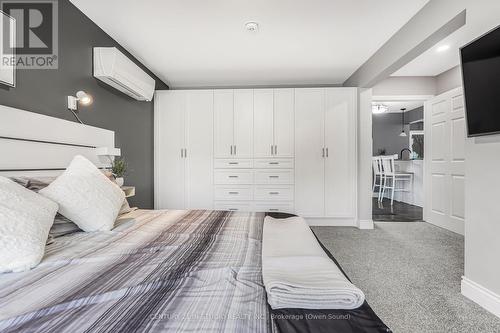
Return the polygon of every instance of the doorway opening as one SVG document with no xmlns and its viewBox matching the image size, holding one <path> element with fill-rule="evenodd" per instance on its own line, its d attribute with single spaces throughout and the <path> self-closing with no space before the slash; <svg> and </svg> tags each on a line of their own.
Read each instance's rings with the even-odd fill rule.
<svg viewBox="0 0 500 333">
<path fill-rule="evenodd" d="M 424 195 L 424 160 L 425 156 L 424 145 L 424 105 L 425 99 L 413 99 L 409 96 L 378 97 L 374 95 L 372 105 L 372 117 L 373 151 L 372 164 L 373 176 L 372 217 L 373 221 L 382 222 L 412 222 L 423 221 Z"/>
</svg>

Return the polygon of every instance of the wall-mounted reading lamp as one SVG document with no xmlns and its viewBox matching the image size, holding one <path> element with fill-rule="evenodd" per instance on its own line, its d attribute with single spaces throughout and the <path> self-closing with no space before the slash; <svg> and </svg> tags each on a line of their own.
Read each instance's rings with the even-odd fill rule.
<svg viewBox="0 0 500 333">
<path fill-rule="evenodd" d="M 85 92 L 83 91 L 78 91 L 75 98 L 75 96 L 68 96 L 67 99 L 68 104 L 68 108 L 73 114 L 78 121 L 82 124 L 84 124 L 83 123 L 77 114 L 78 110 L 78 102 L 82 105 L 88 105 L 92 104 L 93 100 L 91 96 Z"/>
</svg>

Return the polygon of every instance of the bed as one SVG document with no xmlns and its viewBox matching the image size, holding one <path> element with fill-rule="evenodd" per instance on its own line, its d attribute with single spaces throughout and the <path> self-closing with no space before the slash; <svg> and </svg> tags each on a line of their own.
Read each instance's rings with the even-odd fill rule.
<svg viewBox="0 0 500 333">
<path fill-rule="evenodd" d="M 0 332 L 97 332 L 122 331 L 155 332 L 171 331 L 176 332 L 390 332 L 366 303 L 359 309 L 347 311 L 286 309 L 271 310 L 267 304 L 261 274 L 261 241 L 264 213 L 252 213 L 197 210 L 191 211 L 158 211 L 138 210 L 121 217 L 112 231 L 103 233 L 88 233 L 80 232 L 59 238 L 47 246 L 45 258 L 39 266 L 29 272 L 0 275 Z"/>
<path fill-rule="evenodd" d="M 136 210 L 120 217 L 111 231 L 101 232 L 78 232 L 58 238 L 46 246 L 44 258 L 38 266 L 26 272 L 0 274 L 0 332 L 11 332 L 222 332 L 390 332 L 389 328 L 379 319 L 366 302 L 360 308 L 353 310 L 320 310 L 288 309 L 272 310 L 268 304 L 262 278 L 261 252 L 262 248 L 262 233 L 265 213 L 254 213 L 201 210 Z M 0 160 L 0 175 L 11 176 L 58 175 L 77 153 L 83 155 L 102 168 L 109 166 L 109 160 L 96 156 L 95 149 L 99 147 L 114 148 L 114 132 L 1 106 L 3 120 L 0 124 L 0 147 L 4 155 L 12 158 Z M 336 262 L 329 252 L 323 247 L 332 260 Z"/>
</svg>

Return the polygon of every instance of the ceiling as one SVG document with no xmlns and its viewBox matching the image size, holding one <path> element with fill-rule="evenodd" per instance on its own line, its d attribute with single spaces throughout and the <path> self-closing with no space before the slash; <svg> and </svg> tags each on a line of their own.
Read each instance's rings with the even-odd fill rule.
<svg viewBox="0 0 500 333">
<path fill-rule="evenodd" d="M 401 108 L 406 108 L 406 112 L 410 111 L 423 106 L 424 105 L 424 101 L 378 101 L 371 103 L 374 105 L 378 104 L 382 104 L 388 106 L 389 110 L 387 111 L 390 113 L 401 113 Z"/>
<path fill-rule="evenodd" d="M 341 84 L 429 1 L 425 0 L 402 1 L 398 0 L 272 0 L 210 0 L 141 0 L 70 0 L 85 14 L 172 87 L 277 85 Z M 259 22 L 259 31 L 253 34 L 244 29 L 244 24 L 249 21 Z"/>
<path fill-rule="evenodd" d="M 436 76 L 460 64 L 459 49 L 471 41 L 494 28 L 500 24 L 500 1 L 496 0 L 488 0 L 484 1 L 471 1 L 467 6 L 467 14 L 466 25 L 456 31 L 393 74 L 393 76 Z M 447 50 L 438 52 L 443 45 L 449 47 Z"/>
</svg>

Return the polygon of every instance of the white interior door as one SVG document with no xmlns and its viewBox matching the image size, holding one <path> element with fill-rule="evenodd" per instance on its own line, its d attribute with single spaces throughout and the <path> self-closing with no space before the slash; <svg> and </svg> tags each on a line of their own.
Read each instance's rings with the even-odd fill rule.
<svg viewBox="0 0 500 333">
<path fill-rule="evenodd" d="M 215 90 L 213 95 L 214 103 L 214 118 L 213 122 L 214 126 L 214 154 L 216 158 L 229 158 L 233 157 L 231 153 L 234 140 L 234 115 L 233 111 L 234 107 L 233 90 Z"/>
<path fill-rule="evenodd" d="M 243 158 L 252 158 L 253 156 L 253 90 L 249 89 L 239 89 L 234 91 L 234 144 L 236 152 L 235 151 L 234 157 Z"/>
<path fill-rule="evenodd" d="M 325 90 L 321 88 L 306 88 L 295 90 L 295 196 L 296 214 L 307 217 L 320 217 L 324 216 L 324 159 L 323 155 L 324 141 Z"/>
<path fill-rule="evenodd" d="M 186 134 L 185 138 L 186 142 L 186 209 L 211 209 L 213 205 L 213 128 L 212 124 L 213 120 L 213 90 L 193 90 L 186 92 Z"/>
<path fill-rule="evenodd" d="M 273 89 L 256 89 L 254 92 L 254 132 L 253 136 L 254 144 L 254 156 L 257 158 L 263 158 L 272 157 L 272 147 L 274 144 L 273 134 L 274 110 L 273 111 L 274 98 Z"/>
<path fill-rule="evenodd" d="M 425 108 L 425 148 L 424 152 L 425 168 L 425 194 L 424 217 L 426 221 L 461 234 L 464 234 L 465 202 L 465 144 L 466 132 L 463 93 L 462 89 L 458 88 L 436 97 L 426 103 Z"/>
<path fill-rule="evenodd" d="M 155 100 L 155 129 L 157 138 L 156 142 L 155 153 L 156 174 L 155 177 L 155 209 L 185 209 L 185 159 L 183 158 L 181 150 L 185 147 L 184 134 L 184 116 L 186 108 L 185 92 L 175 91 L 168 91 L 166 92 L 157 93 Z"/>
<path fill-rule="evenodd" d="M 355 89 L 335 88 L 327 88 L 326 93 L 325 130 L 325 145 L 326 149 L 325 170 L 325 216 L 330 217 L 355 217 L 356 183 L 356 134 L 355 130 L 356 112 L 356 93 Z"/>
<path fill-rule="evenodd" d="M 275 156 L 280 157 L 294 157 L 294 89 L 274 89 L 274 143 L 276 146 Z"/>
</svg>

